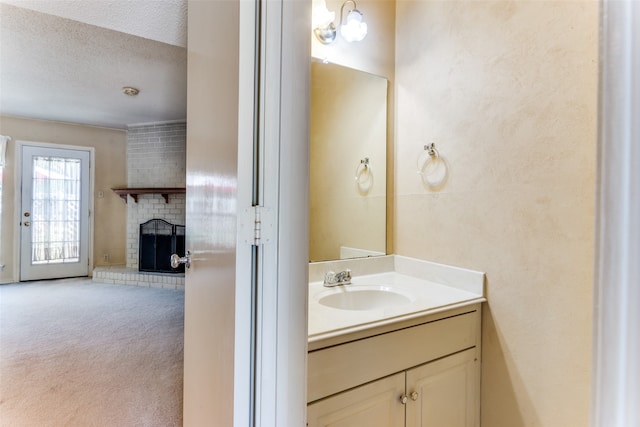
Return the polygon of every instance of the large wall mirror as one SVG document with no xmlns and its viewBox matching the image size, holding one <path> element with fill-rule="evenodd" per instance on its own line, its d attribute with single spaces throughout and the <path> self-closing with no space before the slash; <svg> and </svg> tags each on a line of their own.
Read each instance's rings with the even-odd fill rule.
<svg viewBox="0 0 640 427">
<path fill-rule="evenodd" d="M 309 256 L 311 262 L 382 255 L 386 255 L 386 183 L 387 101 L 388 81 L 384 78 L 335 64 L 313 61 L 311 69 L 310 172 L 310 239 Z"/>
</svg>

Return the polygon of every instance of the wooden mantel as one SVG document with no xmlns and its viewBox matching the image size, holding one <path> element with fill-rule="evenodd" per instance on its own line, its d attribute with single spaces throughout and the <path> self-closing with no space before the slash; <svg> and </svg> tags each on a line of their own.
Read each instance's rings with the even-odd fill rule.
<svg viewBox="0 0 640 427">
<path fill-rule="evenodd" d="M 128 194 L 132 197 L 135 203 L 139 202 L 138 201 L 138 195 L 145 194 L 161 194 L 167 204 L 168 202 L 169 194 L 179 194 L 187 192 L 185 188 L 173 188 L 113 188 L 112 190 L 117 194 L 128 204 Z"/>
</svg>

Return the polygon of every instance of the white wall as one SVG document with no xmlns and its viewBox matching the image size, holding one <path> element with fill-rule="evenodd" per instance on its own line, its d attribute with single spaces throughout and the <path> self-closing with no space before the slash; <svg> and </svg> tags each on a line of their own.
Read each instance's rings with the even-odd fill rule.
<svg viewBox="0 0 640 427">
<path fill-rule="evenodd" d="M 397 114 L 396 155 L 396 253 L 487 272 L 487 302 L 483 319 L 482 423 L 483 427 L 553 426 L 588 426 L 592 321 L 592 271 L 594 247 L 594 192 L 598 55 L 598 3 L 587 1 L 562 2 L 460 1 L 399 1 L 397 10 L 396 71 Z M 424 143 L 433 141 L 451 166 L 449 180 L 440 192 L 424 187 L 415 171 L 415 163 Z"/>
</svg>

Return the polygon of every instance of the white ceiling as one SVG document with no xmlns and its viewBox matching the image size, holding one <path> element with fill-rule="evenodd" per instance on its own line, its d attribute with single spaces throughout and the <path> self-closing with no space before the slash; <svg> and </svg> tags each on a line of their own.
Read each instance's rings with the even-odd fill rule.
<svg viewBox="0 0 640 427">
<path fill-rule="evenodd" d="M 0 114 L 21 117 L 121 128 L 134 124 L 182 120 L 186 117 L 186 0 L 0 0 Z M 133 86 L 140 90 L 138 97 L 128 97 L 121 92 L 123 86 Z"/>
</svg>

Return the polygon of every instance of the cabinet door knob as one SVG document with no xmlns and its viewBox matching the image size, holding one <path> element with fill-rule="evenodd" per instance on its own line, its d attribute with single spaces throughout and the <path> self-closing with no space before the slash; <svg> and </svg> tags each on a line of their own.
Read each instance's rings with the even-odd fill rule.
<svg viewBox="0 0 640 427">
<path fill-rule="evenodd" d="M 400 395 L 400 401 L 402 404 L 406 404 L 408 400 L 408 398 L 404 393 L 401 397 Z"/>
<path fill-rule="evenodd" d="M 416 391 L 413 391 L 410 395 L 411 399 L 414 401 L 416 401 L 418 399 L 419 395 Z"/>
</svg>

